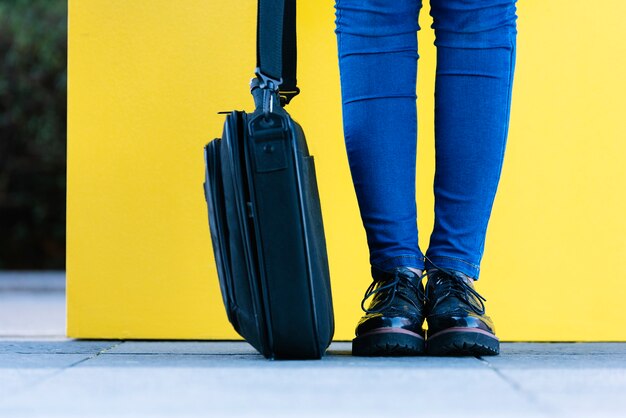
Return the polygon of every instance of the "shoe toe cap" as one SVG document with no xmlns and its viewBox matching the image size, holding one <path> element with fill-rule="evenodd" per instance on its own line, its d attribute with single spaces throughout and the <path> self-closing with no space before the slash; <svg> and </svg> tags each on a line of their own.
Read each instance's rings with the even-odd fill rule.
<svg viewBox="0 0 626 418">
<path fill-rule="evenodd" d="M 423 331 L 422 327 L 423 319 L 414 316 L 394 315 L 387 313 L 372 313 L 364 316 L 359 322 L 356 329 L 356 335 L 358 336 L 370 332 L 382 329 L 391 329 L 405 330 L 423 336 Z"/>
<path fill-rule="evenodd" d="M 485 315 L 480 316 L 468 314 L 451 314 L 447 315 L 435 315 L 429 316 L 427 320 L 428 324 L 429 335 L 451 328 L 455 328 L 478 329 L 495 335 L 495 328 L 493 323 L 489 317 Z"/>
</svg>

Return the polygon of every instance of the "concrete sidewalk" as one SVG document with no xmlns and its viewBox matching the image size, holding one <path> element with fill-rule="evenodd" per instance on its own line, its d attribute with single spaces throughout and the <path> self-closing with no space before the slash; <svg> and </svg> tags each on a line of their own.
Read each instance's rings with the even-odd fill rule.
<svg viewBox="0 0 626 418">
<path fill-rule="evenodd" d="M 101 341 L 71 340 L 63 337 L 64 323 L 54 323 L 65 314 L 53 310 L 64 309 L 63 292 L 54 291 L 12 290 L 5 282 L 0 288 L 0 417 L 235 417 L 244 416 L 293 417 L 328 416 L 391 417 L 410 416 L 439 417 L 558 417 L 626 417 L 626 343 L 570 344 L 503 343 L 501 356 L 480 358 L 358 358 L 350 356 L 350 343 L 334 343 L 322 361 L 267 361 L 244 342 Z M 13 317 L 25 310 L 31 311 L 27 320 Z"/>
</svg>

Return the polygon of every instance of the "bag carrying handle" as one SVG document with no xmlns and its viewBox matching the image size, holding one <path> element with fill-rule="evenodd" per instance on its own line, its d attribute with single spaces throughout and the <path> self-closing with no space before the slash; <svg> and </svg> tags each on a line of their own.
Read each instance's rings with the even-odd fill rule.
<svg viewBox="0 0 626 418">
<path fill-rule="evenodd" d="M 258 0 L 257 25 L 257 65 L 255 72 L 259 80 L 259 88 L 269 88 L 279 92 L 281 106 L 287 105 L 293 97 L 299 94 L 300 90 L 297 86 L 296 72 L 297 66 L 296 12 L 296 0 Z"/>
</svg>

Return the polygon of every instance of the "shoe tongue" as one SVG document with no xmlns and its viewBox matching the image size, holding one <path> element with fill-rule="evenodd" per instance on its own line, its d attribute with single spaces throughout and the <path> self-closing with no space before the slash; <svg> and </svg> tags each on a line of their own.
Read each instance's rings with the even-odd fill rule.
<svg viewBox="0 0 626 418">
<path fill-rule="evenodd" d="M 434 282 L 432 283 L 437 283 L 441 280 L 457 280 L 466 281 L 464 276 L 462 273 L 453 271 L 447 272 L 442 270 L 436 269 L 428 270 L 427 277 L 428 275 L 428 280 Z"/>
</svg>

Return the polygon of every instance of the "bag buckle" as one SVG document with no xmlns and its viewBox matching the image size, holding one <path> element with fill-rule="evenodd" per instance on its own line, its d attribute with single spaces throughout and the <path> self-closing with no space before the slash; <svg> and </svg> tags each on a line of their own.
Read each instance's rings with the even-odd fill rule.
<svg viewBox="0 0 626 418">
<path fill-rule="evenodd" d="M 260 82 L 259 87 L 264 89 L 269 87 L 269 89 L 277 92 L 279 90 L 279 86 L 283 81 L 282 77 L 278 80 L 265 74 L 261 71 L 260 67 L 255 67 L 255 75 L 259 78 Z"/>
<path fill-rule="evenodd" d="M 258 82 L 254 85 L 264 89 L 265 93 L 269 90 L 276 93 L 282 107 L 290 103 L 291 100 L 300 93 L 300 88 L 297 87 L 293 90 L 280 90 L 279 86 L 284 82 L 282 77 L 278 80 L 261 72 L 260 68 L 256 66 L 255 71 Z M 271 98 L 266 98 L 265 102 L 271 101 Z M 250 86 L 253 87 L 252 81 Z"/>
</svg>

